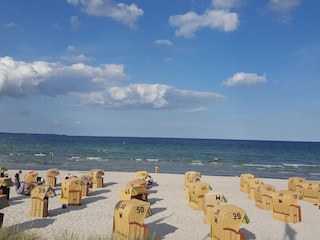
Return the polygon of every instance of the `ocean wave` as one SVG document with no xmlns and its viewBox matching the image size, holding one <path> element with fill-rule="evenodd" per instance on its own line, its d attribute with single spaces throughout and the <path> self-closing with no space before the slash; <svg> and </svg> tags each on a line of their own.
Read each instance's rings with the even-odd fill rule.
<svg viewBox="0 0 320 240">
<path fill-rule="evenodd" d="M 278 164 L 242 164 L 242 166 L 249 167 L 264 168 L 278 168 L 282 166 Z"/>
<path fill-rule="evenodd" d="M 160 159 L 156 159 L 148 158 L 150 159 L 146 159 L 146 161 L 153 162 L 158 162 L 159 160 Z"/>
<path fill-rule="evenodd" d="M 296 168 L 303 167 L 319 167 L 320 165 L 314 164 L 287 164 L 285 163 L 281 165 L 283 165 L 283 166 Z"/>
<path fill-rule="evenodd" d="M 193 160 L 191 164 L 192 165 L 204 165 L 202 161 L 198 160 Z"/>
<path fill-rule="evenodd" d="M 99 157 L 86 157 L 87 160 L 100 160 L 103 158 Z"/>
</svg>

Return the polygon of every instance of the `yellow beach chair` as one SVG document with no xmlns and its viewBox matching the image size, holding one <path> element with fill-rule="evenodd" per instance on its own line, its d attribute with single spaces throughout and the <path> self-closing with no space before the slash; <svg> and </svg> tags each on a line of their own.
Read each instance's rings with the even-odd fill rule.
<svg viewBox="0 0 320 240">
<path fill-rule="evenodd" d="M 212 240 L 245 240 L 245 233 L 239 231 L 242 223 L 248 224 L 250 222 L 245 210 L 237 206 L 230 204 L 225 204 L 214 207 L 211 212 L 212 216 L 211 227 L 211 231 L 210 235 Z"/>
<path fill-rule="evenodd" d="M 297 177 L 292 177 L 288 179 L 288 190 L 295 191 L 301 192 L 299 193 L 302 194 L 303 194 L 302 184 L 306 182 L 306 179 L 305 178 Z"/>
<path fill-rule="evenodd" d="M 261 184 L 256 188 L 254 193 L 255 197 L 254 196 L 255 201 L 255 205 L 259 208 L 265 210 L 272 210 L 273 205 L 272 202 L 272 193 L 276 190 L 274 186 L 269 184 Z"/>
<path fill-rule="evenodd" d="M 37 186 L 37 182 L 38 172 L 36 171 L 31 171 L 27 173 L 24 178 L 25 182 L 24 189 L 24 194 L 26 195 L 30 195 L 31 191 Z"/>
<path fill-rule="evenodd" d="M 240 177 L 240 188 L 241 192 L 246 193 L 248 194 L 249 192 L 249 181 L 254 178 L 256 177 L 252 174 L 248 173 L 244 174 L 241 174 Z"/>
<path fill-rule="evenodd" d="M 150 203 L 136 199 L 132 199 L 128 200 L 123 200 L 118 202 L 115 207 L 114 212 L 113 229 L 113 233 L 112 240 L 122 240 L 143 239 L 147 239 L 148 233 L 148 226 L 144 224 L 144 220 L 150 211 Z"/>
<path fill-rule="evenodd" d="M 60 173 L 58 169 L 54 168 L 55 169 L 48 169 L 46 175 L 46 184 L 47 184 L 52 187 L 56 187 L 57 176 L 61 174 Z"/>
<path fill-rule="evenodd" d="M 255 189 L 259 186 L 263 184 L 263 183 L 262 179 L 258 178 L 253 178 L 249 180 L 248 185 L 248 198 L 252 200 L 255 200 Z"/>
<path fill-rule="evenodd" d="M 207 183 L 202 181 L 200 181 L 196 182 L 190 183 L 188 190 L 189 194 L 189 207 L 190 207 L 195 210 L 199 210 L 203 211 L 204 209 L 204 195 L 210 191 L 211 190 L 212 190 L 211 186 Z"/>
<path fill-rule="evenodd" d="M 213 192 L 209 192 L 205 194 L 204 195 L 203 201 L 204 217 L 204 222 L 207 224 L 211 224 L 212 218 L 211 220 L 212 214 L 209 212 L 211 212 L 213 208 L 221 204 L 222 203 L 227 203 L 227 199 L 226 198 L 222 193 Z"/>
<path fill-rule="evenodd" d="M 284 222 L 291 222 L 295 223 L 297 222 L 301 222 L 301 209 L 299 205 L 298 206 L 298 201 L 300 198 L 299 193 L 294 191 L 286 190 L 279 190 L 281 191 L 276 191 L 272 193 L 273 213 L 273 218 L 277 219 Z"/>
<path fill-rule="evenodd" d="M 302 185 L 303 196 L 303 200 L 315 204 L 320 204 L 320 182 L 318 181 L 305 181 Z"/>
<path fill-rule="evenodd" d="M 82 203 L 82 190 L 83 182 L 80 178 L 74 177 L 72 178 L 70 178 L 63 181 L 61 187 L 60 204 L 73 205 L 81 205 Z"/>
<path fill-rule="evenodd" d="M 30 216 L 33 217 L 47 217 L 48 213 L 48 205 L 49 197 L 51 197 L 55 196 L 55 192 L 54 191 L 51 187 L 50 185 L 39 185 L 34 188 L 31 192 L 31 209 Z"/>
<path fill-rule="evenodd" d="M 92 188 L 102 188 L 104 184 L 104 180 L 103 178 L 104 174 L 104 170 L 100 169 L 93 169 L 89 171 L 89 174 L 92 178 Z"/>
<path fill-rule="evenodd" d="M 146 183 L 144 180 L 135 180 L 126 184 L 125 188 L 124 189 L 120 191 L 119 199 L 122 200 L 137 199 L 145 201 L 149 200 L 148 199 L 148 197 Z"/>
</svg>

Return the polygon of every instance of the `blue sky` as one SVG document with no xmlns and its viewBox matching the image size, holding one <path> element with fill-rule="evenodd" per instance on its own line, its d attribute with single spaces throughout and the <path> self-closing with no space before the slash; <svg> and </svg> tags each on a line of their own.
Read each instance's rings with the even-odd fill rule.
<svg viewBox="0 0 320 240">
<path fill-rule="evenodd" d="M 251 1 L 247 0 L 138 0 L 127 1 L 109 0 L 30 0 L 2 0 L 0 10 L 0 132 L 50 133 L 74 135 L 111 136 L 174 137 L 229 139 L 320 141 L 320 80 L 320 39 L 319 16 L 320 0 L 280 0 Z"/>
</svg>

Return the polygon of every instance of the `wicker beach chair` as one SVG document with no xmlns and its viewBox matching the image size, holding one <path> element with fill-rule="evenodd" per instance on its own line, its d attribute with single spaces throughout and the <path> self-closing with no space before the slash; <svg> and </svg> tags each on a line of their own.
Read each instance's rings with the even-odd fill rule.
<svg viewBox="0 0 320 240">
<path fill-rule="evenodd" d="M 249 180 L 248 185 L 248 198 L 252 200 L 255 200 L 255 189 L 259 186 L 263 184 L 263 183 L 262 179 L 258 178 L 253 178 Z"/>
<path fill-rule="evenodd" d="M 303 196 L 303 200 L 315 204 L 320 204 L 320 182 L 318 181 L 305 181 L 302 185 Z"/>
<path fill-rule="evenodd" d="M 301 222 L 301 209 L 299 205 L 298 206 L 298 201 L 300 198 L 299 193 L 294 191 L 286 190 L 279 190 L 281 191 L 276 191 L 272 193 L 273 213 L 273 218 L 277 219 L 284 222 L 291 222 L 295 223 L 297 222 Z"/>
<path fill-rule="evenodd" d="M 210 191 L 211 190 L 212 190 L 211 186 L 207 183 L 202 181 L 197 181 L 199 182 L 190 183 L 188 190 L 189 194 L 189 207 L 190 207 L 195 210 L 199 210 L 203 211 L 204 209 L 204 205 L 203 203 L 204 199 L 204 195 Z"/>
<path fill-rule="evenodd" d="M 259 208 L 265 210 L 272 210 L 273 205 L 272 202 L 272 193 L 276 190 L 274 186 L 269 184 L 261 184 L 256 188 L 254 193 L 255 205 Z"/>
<path fill-rule="evenodd" d="M 33 217 L 47 217 L 48 213 L 48 208 L 49 198 L 55 196 L 55 192 L 54 191 L 51 187 L 50 185 L 39 185 L 34 188 L 31 193 L 31 207 L 30 216 Z"/>
<path fill-rule="evenodd" d="M 212 214 L 210 213 L 213 208 L 221 204 L 222 203 L 227 203 L 227 199 L 226 198 L 222 193 L 213 192 L 209 192 L 205 194 L 204 195 L 203 201 L 204 217 L 204 222 L 207 224 L 211 224 L 212 221 L 211 216 L 212 218 Z"/>
<path fill-rule="evenodd" d="M 249 192 L 249 181 L 254 178 L 256 177 L 254 175 L 249 173 L 244 173 L 246 174 L 241 174 L 240 177 L 240 188 L 241 192 L 246 193 L 248 194 Z"/>
<path fill-rule="evenodd" d="M 84 185 L 83 181 L 79 178 L 75 177 L 71 178 L 70 178 L 63 181 L 61 187 L 60 204 L 73 205 L 81 205 L 82 203 L 82 186 Z"/>
<path fill-rule="evenodd" d="M 57 176 L 61 174 L 60 173 L 58 169 L 54 168 L 55 169 L 49 169 L 47 170 L 46 179 L 46 183 L 52 187 L 56 187 Z"/>
<path fill-rule="evenodd" d="M 245 233 L 239 231 L 242 223 L 247 224 L 249 223 L 249 219 L 246 214 L 245 210 L 237 206 L 230 204 L 225 204 L 214 207 L 211 212 L 212 216 L 211 226 L 211 231 L 210 235 L 212 240 L 245 240 Z"/>
<path fill-rule="evenodd" d="M 100 169 L 94 169 L 90 170 L 88 174 L 92 177 L 92 188 L 102 188 L 104 185 L 104 177 L 103 179 L 104 174 L 104 170 Z"/>
<path fill-rule="evenodd" d="M 148 199 L 148 197 L 146 183 L 144 180 L 135 180 L 128 183 L 127 183 L 124 189 L 120 191 L 119 199 L 122 200 L 137 199 L 145 201 L 149 200 Z"/>
<path fill-rule="evenodd" d="M 148 226 L 144 224 L 144 220 L 150 211 L 150 203 L 136 199 L 132 199 L 128 200 L 124 200 L 120 201 L 116 204 L 114 211 L 113 226 L 113 233 L 112 240 L 127 239 L 146 239 L 148 235 Z"/>
</svg>

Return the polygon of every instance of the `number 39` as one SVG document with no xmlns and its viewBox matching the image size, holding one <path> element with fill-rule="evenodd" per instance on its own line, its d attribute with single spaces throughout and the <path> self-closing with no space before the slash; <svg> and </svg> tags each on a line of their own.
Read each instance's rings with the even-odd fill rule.
<svg viewBox="0 0 320 240">
<path fill-rule="evenodd" d="M 239 219 L 241 219 L 241 213 L 233 213 L 233 218 L 234 220 Z"/>
</svg>

